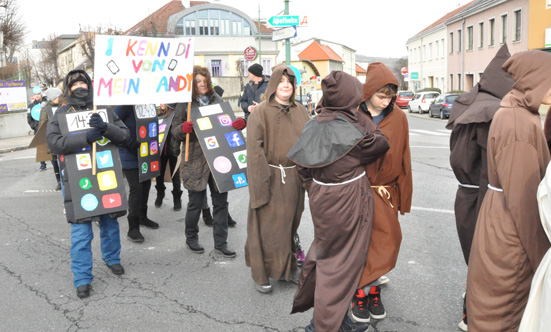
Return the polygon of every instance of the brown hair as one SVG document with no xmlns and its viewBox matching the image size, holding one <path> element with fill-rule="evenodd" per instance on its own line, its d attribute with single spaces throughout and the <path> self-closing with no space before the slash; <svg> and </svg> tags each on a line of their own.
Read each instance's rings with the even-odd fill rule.
<svg viewBox="0 0 551 332">
<path fill-rule="evenodd" d="M 204 76 L 206 78 L 207 82 L 208 89 L 207 94 L 210 98 L 214 93 L 214 90 L 212 84 L 211 76 L 210 73 L 207 68 L 200 66 L 194 66 L 193 69 L 193 77 L 192 98 L 194 100 L 196 99 L 198 95 L 196 83 L 197 82 L 195 78 L 198 75 Z"/>
<path fill-rule="evenodd" d="M 375 93 L 382 93 L 386 95 L 388 97 L 392 98 L 396 97 L 397 91 L 397 86 L 393 84 L 388 84 L 378 89 Z"/>
</svg>

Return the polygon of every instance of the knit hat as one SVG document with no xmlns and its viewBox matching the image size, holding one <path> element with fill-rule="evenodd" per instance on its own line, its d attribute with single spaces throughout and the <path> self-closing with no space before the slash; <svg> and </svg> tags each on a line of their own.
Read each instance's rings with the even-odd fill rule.
<svg viewBox="0 0 551 332">
<path fill-rule="evenodd" d="M 81 73 L 77 73 L 78 76 L 74 78 L 72 77 L 69 78 L 68 83 L 67 90 L 71 91 L 70 90 L 70 89 L 75 83 L 79 81 L 83 82 L 87 84 L 89 83 L 87 77 L 86 77 Z"/>
<path fill-rule="evenodd" d="M 45 94 L 47 98 L 49 101 L 53 101 L 62 94 L 62 91 L 60 89 L 56 88 L 50 88 L 46 90 Z"/>
<path fill-rule="evenodd" d="M 260 64 L 254 63 L 256 64 L 251 65 L 248 69 L 249 72 L 255 76 L 260 77 L 262 77 L 263 68 Z"/>
<path fill-rule="evenodd" d="M 34 86 L 32 92 L 33 90 L 33 94 L 41 94 L 42 90 L 39 86 Z"/>
</svg>

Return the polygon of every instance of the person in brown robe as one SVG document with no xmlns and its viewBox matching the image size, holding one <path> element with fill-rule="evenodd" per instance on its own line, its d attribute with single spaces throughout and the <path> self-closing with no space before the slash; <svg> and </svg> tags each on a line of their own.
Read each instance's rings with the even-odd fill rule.
<svg viewBox="0 0 551 332">
<path fill-rule="evenodd" d="M 376 160 L 390 148 L 386 138 L 372 121 L 358 111 L 358 107 L 362 99 L 362 87 L 357 78 L 340 71 L 334 71 L 322 81 L 323 96 L 318 106 L 316 118 L 307 124 L 298 142 L 288 154 L 289 158 L 299 165 L 301 178 L 308 190 L 310 206 L 314 227 L 314 240 L 310 247 L 301 272 L 299 285 L 294 299 L 292 313 L 303 312 L 314 306 L 314 316 L 313 323 L 307 327 L 307 331 L 334 332 L 345 326 L 351 327 L 356 331 L 366 331 L 369 325 L 362 323 L 354 323 L 348 318 L 347 311 L 360 279 L 362 270 L 366 261 L 373 219 L 373 195 L 365 168 L 367 164 Z"/>
<path fill-rule="evenodd" d="M 539 184 L 543 178 L 550 156 L 546 140 L 542 131 L 541 120 L 538 110 L 545 95 L 551 88 L 551 76 L 543 69 L 551 67 L 551 54 L 540 51 L 526 51 L 515 54 L 504 63 L 503 69 L 512 75 L 515 82 L 511 91 L 502 100 L 501 107 L 495 114 L 490 127 L 487 149 L 488 175 L 488 188 L 479 213 L 470 253 L 467 280 L 467 311 L 469 315 L 468 329 L 470 332 L 517 331 L 526 305 L 533 275 L 550 244 L 541 225 L 538 209 L 536 192 Z"/>
<path fill-rule="evenodd" d="M 374 216 L 373 229 L 369 246 L 369 254 L 365 263 L 357 291 L 353 299 L 351 312 L 354 319 L 361 322 L 369 322 L 370 318 L 381 319 L 387 315 L 381 300 L 379 278 L 394 268 L 396 264 L 402 237 L 400 225 L 398 219 L 398 211 L 403 215 L 410 211 L 412 196 L 412 178 L 408 123 L 406 115 L 395 103 L 398 82 L 393 73 L 383 63 L 377 62 L 369 65 L 363 87 L 363 97 L 360 106 L 362 113 L 375 123 L 387 138 L 390 145 L 389 151 L 374 162 L 366 166 L 367 175 L 374 194 Z"/>
<path fill-rule="evenodd" d="M 247 139 L 248 183 L 250 197 L 247 226 L 247 236 L 245 248 L 245 261 L 247 266 L 251 268 L 252 277 L 259 292 L 265 293 L 273 291 L 269 279 L 291 281 L 298 283 L 297 263 L 294 238 L 298 228 L 304 207 L 304 191 L 299 178 L 295 163 L 288 159 L 286 155 L 299 138 L 301 131 L 309 118 L 305 109 L 302 105 L 295 103 L 296 78 L 292 69 L 284 65 L 278 65 L 274 69 L 265 94 L 266 100 L 255 107 L 248 120 Z"/>
<path fill-rule="evenodd" d="M 513 83 L 512 77 L 502 69 L 502 65 L 510 58 L 510 54 L 505 43 L 498 51 L 493 59 L 486 68 L 480 81 L 472 90 L 457 97 L 454 102 L 448 123 L 445 127 L 452 130 L 450 138 L 450 164 L 459 183 L 454 206 L 457 232 L 466 264 L 468 263 L 478 213 L 487 189 L 488 180 L 487 165 L 487 144 L 490 125 L 495 112 L 499 109 L 502 98 L 512 89 Z M 458 326 L 466 332 L 468 323 L 466 308 L 464 299 L 463 317 Z"/>
</svg>

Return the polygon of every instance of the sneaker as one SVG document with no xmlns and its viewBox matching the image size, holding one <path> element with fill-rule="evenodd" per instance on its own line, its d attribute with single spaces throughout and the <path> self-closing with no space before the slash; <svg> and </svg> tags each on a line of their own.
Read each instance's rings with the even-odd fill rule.
<svg viewBox="0 0 551 332">
<path fill-rule="evenodd" d="M 386 317 L 386 312 L 382 303 L 380 293 L 380 286 L 372 286 L 369 293 L 368 298 L 369 296 L 369 311 L 372 318 L 377 319 L 382 319 Z"/>
<path fill-rule="evenodd" d="M 339 332 L 363 332 L 368 331 L 369 327 L 369 325 L 365 323 L 358 322 L 354 322 L 348 315 L 345 315 L 344 319 L 340 328 L 339 327 Z"/>
<path fill-rule="evenodd" d="M 228 227 L 235 227 L 237 223 L 236 222 L 229 214 L 228 212 Z"/>
<path fill-rule="evenodd" d="M 467 318 L 467 317 L 464 313 L 464 318 L 459 322 L 458 326 L 460 330 L 467 332 L 468 331 Z"/>
<path fill-rule="evenodd" d="M 362 288 L 359 288 L 356 293 L 352 301 L 351 306 L 351 314 L 353 319 L 358 322 L 368 323 L 370 322 L 369 301 L 368 297 Z"/>
<path fill-rule="evenodd" d="M 268 293 L 272 292 L 273 288 L 271 284 L 269 282 L 265 284 L 255 284 L 255 289 L 261 293 Z"/>
<path fill-rule="evenodd" d="M 60 191 L 61 189 L 61 185 L 58 181 L 56 188 L 55 186 L 55 191 Z"/>
<path fill-rule="evenodd" d="M 205 209 L 202 209 L 202 217 L 204 221 L 205 225 L 210 226 L 208 227 L 213 227 L 213 219 L 209 208 Z"/>
<path fill-rule="evenodd" d="M 304 250 L 297 250 L 295 254 L 295 255 L 297 259 L 297 263 L 298 267 L 302 267 L 303 264 L 305 259 L 305 255 Z"/>
<path fill-rule="evenodd" d="M 46 171 L 47 169 L 46 165 L 44 164 L 45 165 L 41 165 L 39 169 L 40 172 Z"/>
<path fill-rule="evenodd" d="M 127 236 L 129 240 L 133 242 L 140 243 L 144 242 L 144 238 L 139 229 L 140 228 L 129 229 Z"/>
<path fill-rule="evenodd" d="M 383 275 L 384 276 L 381 276 L 378 280 L 379 284 L 382 285 L 386 284 L 391 280 L 388 277 Z"/>
<path fill-rule="evenodd" d="M 157 229 L 159 228 L 159 224 L 153 221 L 146 217 L 145 219 L 141 219 L 139 223 L 139 224 L 151 229 Z"/>
</svg>

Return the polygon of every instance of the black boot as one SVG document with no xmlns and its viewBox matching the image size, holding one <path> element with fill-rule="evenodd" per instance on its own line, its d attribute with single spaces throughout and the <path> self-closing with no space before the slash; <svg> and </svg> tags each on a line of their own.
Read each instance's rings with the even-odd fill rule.
<svg viewBox="0 0 551 332">
<path fill-rule="evenodd" d="M 173 190 L 172 193 L 173 194 L 174 208 L 175 211 L 180 211 L 182 208 L 181 201 L 182 191 L 177 191 Z"/>
<path fill-rule="evenodd" d="M 228 226 L 231 227 L 235 227 L 237 223 L 236 222 L 230 215 L 228 212 Z"/>
<path fill-rule="evenodd" d="M 205 224 L 210 227 L 213 227 L 213 219 L 209 208 L 205 209 L 202 209 L 202 217 L 204 221 Z"/>
<path fill-rule="evenodd" d="M 157 192 L 157 196 L 154 204 L 155 204 L 156 207 L 160 207 L 165 196 L 165 191 L 163 190 L 159 190 L 158 188 Z"/>
</svg>

